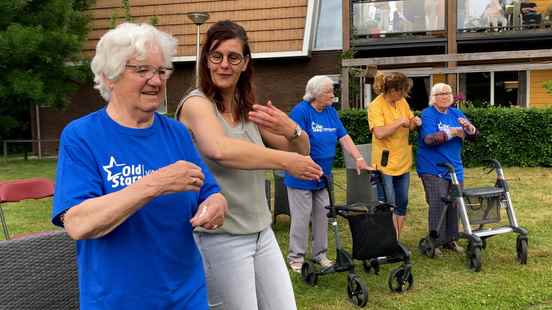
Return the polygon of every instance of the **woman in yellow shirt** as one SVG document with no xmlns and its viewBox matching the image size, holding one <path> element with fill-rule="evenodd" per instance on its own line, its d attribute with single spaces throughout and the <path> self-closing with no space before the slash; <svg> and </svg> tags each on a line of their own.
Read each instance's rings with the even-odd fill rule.
<svg viewBox="0 0 552 310">
<path fill-rule="evenodd" d="M 375 78 L 374 89 L 378 96 L 368 105 L 368 115 L 369 127 L 372 134 L 372 165 L 381 172 L 383 184 L 378 189 L 379 200 L 384 200 L 395 206 L 393 218 L 398 240 L 404 224 L 408 202 L 409 175 L 412 162 L 412 149 L 408 142 L 409 132 L 415 129 L 421 125 L 421 119 L 413 114 L 405 98 L 408 94 L 412 86 L 412 81 L 403 73 L 378 73 Z"/>
</svg>

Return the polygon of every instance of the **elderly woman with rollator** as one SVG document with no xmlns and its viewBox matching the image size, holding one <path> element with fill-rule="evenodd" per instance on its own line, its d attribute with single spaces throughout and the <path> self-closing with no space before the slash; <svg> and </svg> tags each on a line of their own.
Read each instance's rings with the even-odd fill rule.
<svg viewBox="0 0 552 310">
<path fill-rule="evenodd" d="M 322 168 L 325 176 L 332 177 L 332 168 L 336 153 L 336 143 L 340 143 L 341 147 L 355 159 L 357 172 L 370 169 L 340 120 L 336 110 L 332 106 L 334 101 L 333 82 L 329 77 L 321 75 L 310 79 L 307 83 L 303 99 L 290 111 L 291 118 L 301 126 L 309 137 L 311 145 L 311 156 Z M 311 253 L 313 260 L 317 262 L 324 267 L 330 267 L 333 263 L 326 255 L 327 251 L 328 213 L 325 207 L 329 205 L 329 198 L 325 183 L 317 180 L 302 180 L 286 172 L 284 181 L 287 188 L 291 217 L 291 224 L 289 238 L 288 262 L 291 269 L 296 272 L 300 272 L 307 251 L 310 222 L 312 229 L 312 244 Z"/>
<path fill-rule="evenodd" d="M 55 225 L 63 226 L 70 237 L 77 240 L 77 252 L 80 298 L 80 309 L 208 309 L 207 292 L 200 253 L 193 239 L 192 230 L 198 227 L 209 230 L 222 226 L 227 205 L 212 174 L 199 156 L 186 129 L 179 123 L 156 112 L 164 97 L 166 84 L 173 70 L 171 60 L 176 52 L 176 39 L 148 24 L 124 23 L 106 33 L 99 41 L 91 65 L 94 76 L 95 86 L 108 103 L 106 107 L 72 122 L 63 130 L 60 143 L 52 221 Z"/>
<path fill-rule="evenodd" d="M 433 86 L 431 90 L 430 106 L 423 110 L 421 116 L 423 122 L 419 133 L 418 148 L 416 158 L 416 168 L 424 187 L 427 202 L 429 206 L 428 215 L 429 219 L 428 224 L 429 231 L 436 231 L 442 212 L 446 206 L 445 199 L 451 189 L 451 181 L 446 169 L 437 165 L 441 163 L 448 163 L 454 166 L 459 182 L 463 185 L 464 171 L 461 156 L 461 151 L 464 140 L 473 140 L 479 135 L 479 131 L 467 118 L 462 111 L 451 106 L 453 102 L 453 96 L 451 87 L 443 83 L 438 83 Z M 443 248 L 462 253 L 464 249 L 455 242 L 458 238 L 458 218 L 457 209 L 453 207 L 447 209 L 443 223 L 438 231 L 439 241 Z M 437 247 L 434 255 L 439 256 L 443 253 Z"/>
<path fill-rule="evenodd" d="M 239 25 L 230 21 L 219 21 L 208 29 L 199 61 L 200 88 L 192 91 L 182 100 L 176 111 L 176 117 L 190 129 L 195 143 L 220 184 L 222 192 L 228 200 L 229 211 L 223 226 L 213 231 L 198 229 L 195 234 L 196 241 L 201 250 L 205 264 L 210 305 L 214 309 L 236 310 L 243 309 L 296 309 L 296 305 L 291 280 L 271 226 L 271 214 L 267 204 L 265 193 L 265 169 L 282 169 L 299 178 L 308 180 L 319 179 L 322 173 L 321 169 L 309 156 L 309 140 L 300 127 L 285 114 L 270 103 L 263 105 L 257 104 L 254 90 L 251 51 L 246 31 Z"/>
</svg>

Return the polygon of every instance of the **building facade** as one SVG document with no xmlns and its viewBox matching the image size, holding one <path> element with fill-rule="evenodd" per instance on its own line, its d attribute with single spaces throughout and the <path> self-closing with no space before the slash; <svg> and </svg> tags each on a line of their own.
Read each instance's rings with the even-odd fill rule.
<svg viewBox="0 0 552 310">
<path fill-rule="evenodd" d="M 552 107 L 552 96 L 545 91 L 543 84 L 552 78 L 552 0 L 277 0 L 271 1 L 223 0 L 178 1 L 174 0 L 133 0 L 130 12 L 134 22 L 149 22 L 155 16 L 159 28 L 172 34 L 178 39 L 178 55 L 174 60 L 175 72 L 168 82 L 165 111 L 173 112 L 179 100 L 194 86 L 196 27 L 186 14 L 199 11 L 209 13 L 210 17 L 200 28 L 201 38 L 211 24 L 219 20 L 230 19 L 244 26 L 248 32 L 253 53 L 252 61 L 255 69 L 257 98 L 261 104 L 269 100 L 287 112 L 302 97 L 305 85 L 310 77 L 320 74 L 330 75 L 334 79 L 341 107 L 364 107 L 373 99 L 370 76 L 377 70 L 403 72 L 413 79 L 414 85 L 409 101 L 414 110 L 420 110 L 427 106 L 431 86 L 439 82 L 446 82 L 452 85 L 462 103 L 483 106 Z M 72 103 L 65 111 L 39 110 L 41 123 L 33 122 L 35 137 L 39 126 L 42 139 L 57 139 L 65 125 L 72 120 L 97 109 L 105 104 L 92 85 L 84 85 L 73 98 Z M 82 52 L 92 58 L 97 40 L 114 25 L 113 16 L 124 15 L 120 0 L 97 0 L 90 12 L 92 19 L 92 30 Z M 50 144 L 46 153 L 56 153 L 56 145 Z"/>
<path fill-rule="evenodd" d="M 195 81 L 196 27 L 186 14 L 192 12 L 207 12 L 210 18 L 200 27 L 201 41 L 210 25 L 220 20 L 229 19 L 239 23 L 247 30 L 253 54 L 252 58 L 255 74 L 257 100 L 261 103 L 271 100 L 274 104 L 287 112 L 303 97 L 305 84 L 312 76 L 322 74 L 329 75 L 338 79 L 340 73 L 339 58 L 342 50 L 341 21 L 342 1 L 328 0 L 276 0 L 272 1 L 224 0 L 180 1 L 170 0 L 133 0 L 131 4 L 130 14 L 134 22 L 150 22 L 153 16 L 157 21 L 157 27 L 175 36 L 178 41 L 178 52 L 173 61 L 176 70 L 168 82 L 165 111 L 173 113 L 180 99 L 193 88 Z M 42 139 L 57 139 L 65 125 L 72 120 L 98 109 L 105 104 L 97 91 L 93 89 L 93 85 L 85 85 L 73 97 L 72 102 L 65 111 L 40 110 L 40 131 Z M 124 16 L 124 11 L 119 0 L 96 0 L 95 5 L 90 10 L 92 30 L 82 52 L 91 59 L 98 41 L 104 33 L 113 27 L 114 21 L 113 16 Z M 45 153 L 55 153 L 57 145 L 49 144 Z M 120 17 L 114 23 L 120 23 L 124 19 Z M 35 121 L 33 132 L 37 132 L 37 125 Z"/>
<path fill-rule="evenodd" d="M 343 61 L 344 69 L 375 65 L 379 71 L 402 71 L 414 80 L 414 87 L 409 102 L 418 111 L 427 105 L 429 90 L 432 85 L 439 82 L 448 82 L 455 90 L 462 103 L 481 106 L 552 107 L 552 96 L 544 91 L 543 83 L 552 79 L 552 0 L 417 0 L 387 1 L 349 0 L 348 5 L 344 5 L 344 29 L 349 27 L 350 38 L 344 41 L 344 49 L 351 48 L 356 51 L 354 58 Z M 365 105 L 371 98 L 371 92 L 365 91 L 361 99 L 350 94 L 346 97 L 350 100 L 344 105 L 353 106 Z M 350 77 L 351 83 L 359 83 Z M 369 90 L 369 85 L 362 88 Z"/>
</svg>

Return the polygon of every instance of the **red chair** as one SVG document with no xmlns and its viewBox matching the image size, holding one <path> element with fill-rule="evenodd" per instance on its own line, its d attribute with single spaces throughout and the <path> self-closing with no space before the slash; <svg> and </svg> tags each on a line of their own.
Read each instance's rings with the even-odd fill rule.
<svg viewBox="0 0 552 310">
<path fill-rule="evenodd" d="M 9 240 L 10 238 L 8 229 L 2 207 L 2 203 L 11 202 L 17 202 L 28 199 L 39 199 L 53 196 L 54 190 L 54 184 L 51 180 L 44 178 L 34 178 L 32 179 L 26 179 L 11 181 L 0 182 L 0 222 L 1 222 L 5 240 Z"/>
</svg>

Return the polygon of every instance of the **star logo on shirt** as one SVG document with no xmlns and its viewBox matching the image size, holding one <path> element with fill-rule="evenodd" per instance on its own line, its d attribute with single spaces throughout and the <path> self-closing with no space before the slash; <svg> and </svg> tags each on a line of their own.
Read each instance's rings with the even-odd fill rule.
<svg viewBox="0 0 552 310">
<path fill-rule="evenodd" d="M 125 164 L 118 164 L 113 156 L 111 156 L 110 159 L 109 164 L 104 166 L 103 167 L 104 171 L 106 171 L 107 175 L 107 180 L 110 181 L 115 177 L 121 174 L 121 169 L 117 167 L 125 166 Z M 116 173 L 112 173 L 114 169 Z"/>
</svg>

